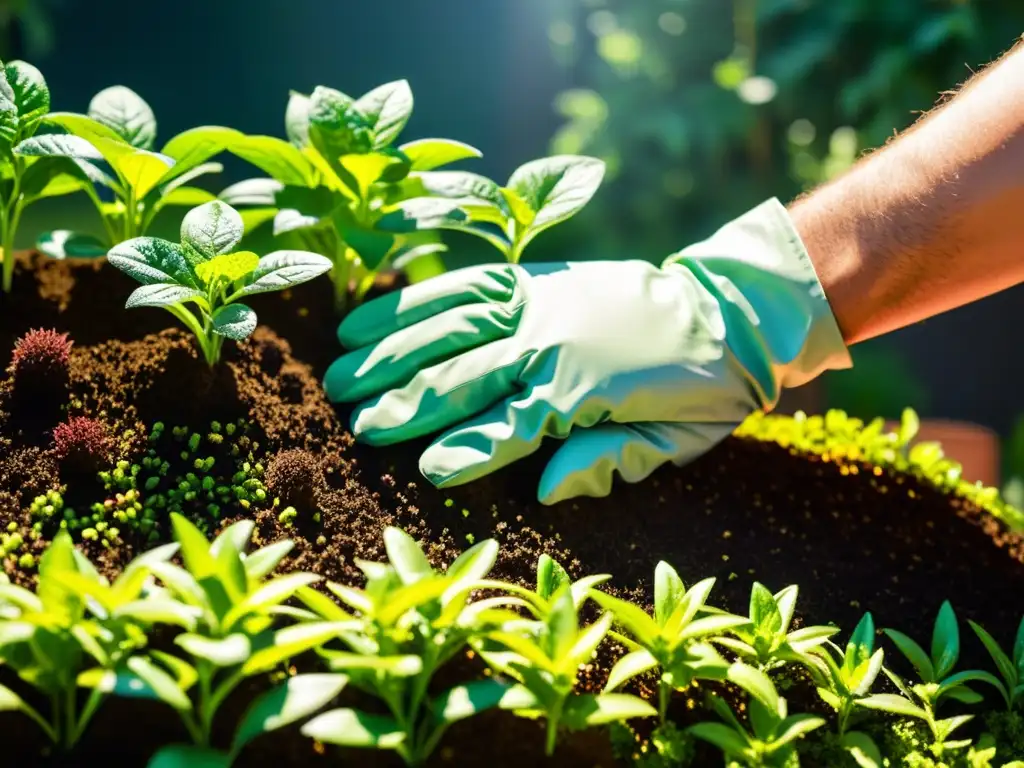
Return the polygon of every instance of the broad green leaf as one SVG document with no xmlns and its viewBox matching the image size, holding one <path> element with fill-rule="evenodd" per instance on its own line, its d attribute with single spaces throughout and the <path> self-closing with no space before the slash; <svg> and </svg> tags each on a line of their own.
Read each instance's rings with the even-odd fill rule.
<svg viewBox="0 0 1024 768">
<path fill-rule="evenodd" d="M 410 677 L 419 674 L 423 668 L 423 663 L 419 656 L 413 655 L 380 655 L 372 654 L 368 655 L 356 653 L 330 650 L 318 650 L 319 654 L 327 661 L 327 666 L 334 671 L 371 670 L 381 672 L 393 677 Z"/>
<path fill-rule="evenodd" d="M 313 167 L 299 149 L 286 141 L 269 136 L 240 136 L 227 147 L 228 151 L 256 166 L 281 183 L 302 186 L 311 186 L 314 181 Z"/>
<path fill-rule="evenodd" d="M 940 609 L 934 625 L 931 649 L 931 658 L 934 668 L 936 679 L 941 680 L 953 669 L 959 657 L 959 635 L 957 619 L 949 601 L 944 601 Z"/>
<path fill-rule="evenodd" d="M 16 154 L 32 157 L 58 156 L 93 161 L 103 161 L 107 159 L 101 151 L 88 140 L 79 136 L 70 134 L 43 134 L 24 140 L 17 145 L 14 150 Z M 129 144 L 124 144 L 122 149 L 112 152 L 115 158 L 133 151 Z M 112 142 L 104 146 L 111 147 L 115 146 Z"/>
<path fill-rule="evenodd" d="M 434 196 L 454 200 L 458 200 L 466 205 L 489 205 L 499 209 L 500 215 L 494 220 L 499 224 L 504 223 L 509 211 L 504 196 L 496 183 L 481 175 L 463 171 L 431 171 L 417 173 L 402 184 L 409 192 L 409 197 Z"/>
<path fill-rule="evenodd" d="M 115 85 L 102 90 L 91 99 L 87 112 L 88 116 L 112 129 L 127 142 L 138 148 L 145 149 L 152 149 L 156 138 L 157 124 L 155 116 L 149 104 L 130 88 L 120 85 Z"/>
<path fill-rule="evenodd" d="M 231 756 L 211 748 L 192 745 L 172 745 L 161 748 L 152 756 L 145 768 L 230 768 L 232 761 Z"/>
<path fill-rule="evenodd" d="M 349 186 L 362 197 L 366 197 L 372 185 L 380 181 L 389 167 L 393 166 L 396 162 L 396 158 L 377 152 L 364 154 L 346 154 L 339 157 L 339 165 L 351 177 Z"/>
<path fill-rule="evenodd" d="M 866 612 L 862 617 L 855 628 L 847 644 L 844 656 L 844 668 L 847 672 L 851 672 L 871 656 L 873 652 L 875 637 L 875 628 L 871 612 Z"/>
<path fill-rule="evenodd" d="M 725 631 L 749 625 L 749 619 L 742 616 L 730 614 L 713 614 L 687 623 L 684 629 L 675 639 L 681 642 L 716 635 Z"/>
<path fill-rule="evenodd" d="M 588 157 L 561 155 L 533 161 L 522 166 L 515 171 L 506 186 L 518 194 L 536 215 L 531 224 L 530 231 L 537 233 L 574 215 L 590 201 L 603 180 L 605 169 L 603 161 Z"/>
<path fill-rule="evenodd" d="M 377 608 L 376 617 L 380 624 L 387 626 L 396 622 L 407 612 L 421 607 L 439 599 L 449 587 L 448 580 L 440 576 L 430 576 L 400 587 L 388 593 L 386 602 Z"/>
<path fill-rule="evenodd" d="M 887 712 L 893 714 L 907 716 L 927 720 L 928 716 L 927 712 L 902 696 L 895 694 L 874 694 L 856 700 L 856 705 L 867 708 Z"/>
<path fill-rule="evenodd" d="M 644 611 L 632 603 L 595 590 L 590 593 L 591 598 L 605 609 L 611 611 L 617 622 L 627 629 L 642 646 L 651 647 L 659 635 L 659 628 L 656 622 Z"/>
<path fill-rule="evenodd" d="M 213 332 L 219 335 L 239 342 L 249 337 L 257 326 L 257 317 L 255 312 L 246 305 L 237 303 L 222 307 L 216 311 L 213 317 Z"/>
<path fill-rule="evenodd" d="M 566 702 L 563 717 L 567 727 L 580 730 L 634 718 L 657 716 L 657 710 L 649 704 L 636 696 L 618 693 L 608 693 L 606 694 L 587 694 L 571 696 Z"/>
<path fill-rule="evenodd" d="M 373 614 L 375 605 L 365 591 L 332 582 L 328 582 L 326 587 L 347 605 L 365 615 L 369 616 Z"/>
<path fill-rule="evenodd" d="M 165 240 L 148 237 L 139 237 L 121 243 L 110 249 L 107 255 L 109 263 L 145 285 L 175 283 L 192 288 L 199 288 L 191 272 L 183 250 L 180 246 Z"/>
<path fill-rule="evenodd" d="M 867 694 L 882 669 L 884 658 L 884 651 L 880 648 L 875 651 L 872 656 L 865 660 L 849 674 L 852 691 L 855 696 L 863 696 Z"/>
<path fill-rule="evenodd" d="M 790 625 L 794 617 L 796 604 L 798 598 L 799 590 L 798 585 L 790 585 L 777 593 L 773 596 L 779 610 L 781 618 L 781 631 L 788 633 Z"/>
<path fill-rule="evenodd" d="M 137 690 L 141 692 L 147 687 L 153 696 L 181 712 L 186 712 L 192 709 L 191 701 L 170 675 L 155 665 L 147 658 L 140 656 L 134 656 L 127 661 L 127 667 L 145 686 L 137 687 L 133 684 L 129 685 L 128 690 Z"/>
<path fill-rule="evenodd" d="M 289 626 L 275 632 L 272 645 L 256 650 L 244 664 L 241 671 L 248 676 L 271 670 L 284 661 L 298 655 L 335 637 L 339 632 L 350 628 L 350 622 L 312 622 Z"/>
<path fill-rule="evenodd" d="M 822 626 L 810 626 L 801 628 L 790 633 L 787 637 L 787 641 L 791 647 L 800 652 L 805 652 L 824 643 L 829 638 L 839 632 L 838 627 Z"/>
<path fill-rule="evenodd" d="M 241 296 L 280 290 L 309 281 L 329 271 L 332 266 L 331 261 L 323 256 L 305 251 L 293 251 L 284 250 L 273 252 L 262 257 L 241 291 Z"/>
<path fill-rule="evenodd" d="M 239 619 L 248 614 L 265 610 L 270 607 L 278 605 L 293 596 L 298 589 L 320 581 L 322 577 L 314 574 L 301 572 L 293 572 L 273 579 L 267 582 L 250 594 L 241 602 L 234 606 L 224 621 L 225 625 L 231 626 Z"/>
<path fill-rule="evenodd" d="M 857 731 L 849 731 L 840 738 L 840 745 L 849 752 L 859 768 L 882 768 L 883 760 L 880 752 L 874 741 L 865 733 Z"/>
<path fill-rule="evenodd" d="M 385 547 L 390 563 L 395 569 L 404 584 L 412 584 L 435 574 L 433 570 L 416 541 L 401 529 L 390 526 L 384 530 L 383 536 Z"/>
<path fill-rule="evenodd" d="M 78 571 L 74 556 L 74 547 L 70 534 L 65 530 L 61 530 L 54 538 L 40 558 L 39 567 L 39 578 L 36 594 L 42 602 L 45 610 L 63 622 L 71 622 L 79 610 L 80 600 L 68 591 L 55 577 L 63 573 L 74 573 Z"/>
<path fill-rule="evenodd" d="M 19 123 L 17 106 L 15 102 L 15 94 L 4 72 L 0 69 L 0 155 L 5 157 L 9 155 L 18 139 L 18 129 Z"/>
<path fill-rule="evenodd" d="M 748 746 L 746 734 L 740 733 L 721 723 L 709 722 L 701 722 L 687 728 L 686 732 L 702 740 L 712 744 L 729 756 L 736 756 L 743 755 Z"/>
<path fill-rule="evenodd" d="M 777 728 L 773 744 L 777 746 L 788 744 L 825 725 L 827 721 L 823 718 L 806 714 L 795 714 L 784 719 Z"/>
<path fill-rule="evenodd" d="M 247 711 L 237 729 L 233 742 L 233 752 L 237 753 L 246 744 L 259 735 L 285 727 L 312 714 L 327 704 L 339 694 L 348 682 L 348 678 L 341 674 L 308 674 L 290 677 L 286 682 L 263 694 L 254 701 Z"/>
<path fill-rule="evenodd" d="M 172 512 L 170 516 L 174 538 L 180 545 L 180 551 L 188 572 L 194 579 L 199 580 L 217 572 L 217 564 L 210 552 L 210 543 L 199 529 L 181 514 Z"/>
<path fill-rule="evenodd" d="M 60 260 L 67 258 L 101 258 L 107 255 L 109 248 L 104 242 L 91 235 L 79 233 L 68 230 L 57 230 L 49 232 L 45 232 L 37 239 L 36 248 L 47 257 Z"/>
<path fill-rule="evenodd" d="M 931 661 L 923 648 L 907 635 L 896 630 L 884 629 L 883 631 L 902 653 L 912 664 L 923 682 L 932 682 L 936 680 L 935 671 Z"/>
<path fill-rule="evenodd" d="M 234 634 L 218 639 L 214 639 L 195 634 L 185 633 L 177 636 L 174 642 L 192 656 L 209 662 L 218 667 L 228 667 L 240 664 L 249 658 L 251 650 L 249 638 L 242 634 Z"/>
<path fill-rule="evenodd" d="M 309 96 L 295 91 L 290 91 L 285 113 L 285 129 L 288 140 L 294 145 L 301 148 L 309 145 L 309 119 L 310 101 Z"/>
<path fill-rule="evenodd" d="M 266 178 L 253 178 L 238 182 L 224 189 L 218 196 L 223 202 L 233 206 L 255 205 L 277 207 L 277 195 L 285 188 L 284 184 L 274 179 Z"/>
<path fill-rule="evenodd" d="M 727 679 L 744 690 L 753 697 L 762 703 L 769 712 L 775 713 L 779 711 L 779 697 L 774 685 L 766 674 L 755 668 L 739 662 L 730 665 L 727 675 Z"/>
<path fill-rule="evenodd" d="M 405 79 L 381 85 L 362 96 L 355 102 L 355 106 L 368 122 L 373 133 L 373 146 L 378 149 L 389 145 L 395 140 L 405 127 L 413 111 L 414 99 L 410 86 Z"/>
<path fill-rule="evenodd" d="M 1016 685 L 1018 678 L 1018 672 L 1013 662 L 1000 647 L 998 643 L 983 627 L 971 620 L 967 621 L 982 642 L 991 657 L 1004 681 L 1011 688 Z"/>
<path fill-rule="evenodd" d="M 490 538 L 474 545 L 460 554 L 446 569 L 445 575 L 454 581 L 475 581 L 483 578 L 489 573 L 495 562 L 498 554 L 499 548 L 497 541 Z"/>
<path fill-rule="evenodd" d="M 208 160 L 225 150 L 230 144 L 244 137 L 242 133 L 234 129 L 218 126 L 200 126 L 180 133 L 170 139 L 161 149 L 162 154 L 175 160 L 174 166 L 164 179 L 163 184 L 182 177 L 205 165 L 218 166 L 220 164 L 207 164 Z M 194 179 L 198 173 L 189 177 Z M 204 173 L 212 172 L 207 169 Z"/>
<path fill-rule="evenodd" d="M 374 140 L 371 122 L 356 105 L 353 99 L 337 90 L 318 85 L 310 96 L 309 113 L 309 135 L 311 143 L 328 162 L 336 162 L 341 155 L 366 153 L 373 149 Z"/>
<path fill-rule="evenodd" d="M 153 284 L 141 286 L 132 292 L 124 305 L 126 309 L 145 307 L 164 307 L 195 299 L 201 298 L 205 295 L 199 290 L 186 286 L 171 283 L 169 284 Z"/>
<path fill-rule="evenodd" d="M 303 735 L 321 742 L 340 746 L 382 749 L 394 749 L 402 745 L 405 739 L 405 734 L 396 721 L 389 717 L 369 714 L 353 709 L 337 709 L 322 714 L 306 723 L 301 729 Z"/>
<path fill-rule="evenodd" d="M 208 286 L 218 279 L 222 279 L 232 282 L 239 280 L 247 276 L 255 270 L 259 263 L 259 257 L 251 251 L 238 251 L 238 252 L 222 254 L 214 257 L 208 261 L 198 264 L 195 269 L 196 273 Z"/>
<path fill-rule="evenodd" d="M 655 617 L 660 627 L 664 626 L 666 622 L 685 595 L 686 590 L 683 582 L 674 568 L 664 561 L 659 561 L 655 570 L 654 596 L 655 602 Z"/>
<path fill-rule="evenodd" d="M 461 229 L 470 224 L 469 216 L 461 206 L 461 201 L 438 198 L 423 197 L 403 201 L 388 209 L 376 223 L 376 228 L 387 232 L 404 233 L 435 229 Z"/>
<path fill-rule="evenodd" d="M 86 189 L 90 182 L 85 173 L 71 158 L 59 157 L 40 157 L 29 161 L 21 179 L 21 193 L 26 204 L 39 199 L 65 195 Z M 0 123 L 2 123 L 2 101 L 0 101 Z M 0 138 L 0 151 L 2 151 L 2 138 Z"/>
<path fill-rule="evenodd" d="M 201 612 L 196 609 L 171 599 L 164 599 L 152 597 L 125 603 L 114 610 L 112 614 L 115 618 L 127 618 L 143 624 L 167 624 L 177 626 L 189 631 L 194 630 Z"/>
<path fill-rule="evenodd" d="M 7 63 L 5 70 L 6 77 L 14 96 L 19 118 L 19 132 L 22 137 L 30 136 L 37 122 L 50 111 L 50 92 L 43 75 L 36 67 L 24 61 L 15 60 Z"/>
<path fill-rule="evenodd" d="M 244 560 L 244 568 L 249 579 L 254 581 L 262 579 L 271 573 L 278 565 L 294 548 L 294 541 L 284 539 L 265 546 L 246 556 Z"/>
<path fill-rule="evenodd" d="M 506 709 L 511 705 L 520 705 L 524 702 L 521 688 L 496 679 L 490 678 L 456 686 L 441 694 L 430 703 L 435 721 L 439 724 L 450 724 L 475 715 L 483 711 L 497 707 Z M 532 696 L 528 696 L 526 703 L 531 703 Z"/>
<path fill-rule="evenodd" d="M 42 119 L 48 125 L 58 127 L 70 133 L 88 140 L 103 139 L 122 145 L 129 151 L 133 149 L 131 145 L 109 127 L 83 114 L 67 112 L 51 112 Z"/>
<path fill-rule="evenodd" d="M 339 233 L 345 243 L 359 258 L 368 271 L 378 271 L 401 246 L 401 239 L 394 234 L 384 230 L 379 220 L 376 230 L 356 225 L 354 227 L 347 219 L 347 215 L 341 213 L 343 209 L 339 209 L 335 222 L 338 227 Z"/>
<path fill-rule="evenodd" d="M 755 630 L 759 632 L 774 634 L 780 631 L 783 623 L 782 616 L 774 596 L 766 587 L 758 582 L 755 582 L 752 587 L 749 611 L 751 621 L 754 625 Z"/>
<path fill-rule="evenodd" d="M 657 660 L 646 649 L 640 649 L 627 654 L 618 660 L 611 670 L 604 690 L 608 692 L 613 691 L 633 678 L 645 673 L 658 666 Z"/>
<path fill-rule="evenodd" d="M 536 218 L 536 213 L 531 207 L 529 203 L 515 191 L 505 188 L 501 188 L 500 192 L 503 204 L 502 207 L 509 211 L 513 220 L 518 224 L 520 229 L 527 230 Z"/>
<path fill-rule="evenodd" d="M 218 200 L 207 203 L 189 211 L 182 221 L 180 234 L 182 246 L 186 245 L 205 260 L 211 259 L 215 256 L 231 252 L 241 239 L 244 232 L 244 225 L 238 212 L 228 205 Z"/>
<path fill-rule="evenodd" d="M 171 205 L 187 207 L 193 207 L 207 203 L 217 199 L 217 197 L 211 193 L 198 187 L 186 186 L 180 186 L 169 190 L 161 194 L 159 201 L 160 208 Z"/>
<path fill-rule="evenodd" d="M 411 160 L 411 171 L 429 171 L 457 161 L 482 157 L 482 153 L 474 147 L 458 141 L 443 139 L 422 139 L 403 144 L 398 148 Z"/>
</svg>

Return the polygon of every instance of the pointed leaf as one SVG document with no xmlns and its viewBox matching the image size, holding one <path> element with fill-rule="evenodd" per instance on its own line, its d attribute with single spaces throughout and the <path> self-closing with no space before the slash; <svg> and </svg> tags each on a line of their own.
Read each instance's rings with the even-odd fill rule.
<svg viewBox="0 0 1024 768">
<path fill-rule="evenodd" d="M 332 266 L 331 261 L 321 255 L 305 251 L 282 250 L 270 253 L 260 258 L 255 269 L 247 279 L 247 283 L 241 291 L 242 296 L 280 290 L 306 282 L 328 272 Z"/>
<path fill-rule="evenodd" d="M 203 292 L 193 288 L 176 284 L 153 284 L 142 286 L 132 292 L 126 302 L 125 307 L 127 309 L 142 307 L 156 307 L 167 306 L 203 297 Z"/>
<path fill-rule="evenodd" d="M 126 603 L 118 607 L 111 613 L 114 618 L 126 618 L 142 624 L 166 624 L 180 627 L 188 631 L 195 629 L 200 612 L 196 609 L 173 600 L 148 597 L 143 599 Z"/>
<path fill-rule="evenodd" d="M 529 228 L 536 233 L 571 217 L 586 205 L 596 192 L 604 177 L 605 167 L 603 162 L 594 158 L 562 155 L 545 158 L 527 163 L 515 171 L 506 186 L 519 195 L 536 215 Z"/>
<path fill-rule="evenodd" d="M 722 723 L 708 722 L 701 722 L 687 728 L 686 732 L 697 738 L 710 743 L 729 756 L 742 756 L 748 748 L 748 737 L 744 733 L 736 731 Z"/>
<path fill-rule="evenodd" d="M 766 674 L 755 668 L 739 662 L 730 665 L 727 675 L 727 679 L 740 687 L 753 697 L 762 703 L 770 712 L 775 713 L 779 711 L 779 697 L 774 685 Z"/>
<path fill-rule="evenodd" d="M 302 186 L 312 186 L 314 179 L 313 169 L 309 161 L 296 146 L 285 141 L 271 136 L 242 136 L 235 140 L 227 147 L 228 151 L 258 167 L 280 183 Z"/>
<path fill-rule="evenodd" d="M 135 656 L 128 660 L 127 667 L 146 687 L 140 688 L 129 681 L 127 690 L 140 692 L 146 690 L 155 697 L 179 711 L 186 712 L 192 709 L 191 702 L 183 691 L 169 674 L 156 666 L 147 657 Z M 121 685 L 120 678 L 114 681 L 116 685 Z"/>
<path fill-rule="evenodd" d="M 649 651 L 642 649 L 627 654 L 618 660 L 610 671 L 604 691 L 609 692 L 618 688 L 633 678 L 645 673 L 658 666 L 658 662 Z"/>
<path fill-rule="evenodd" d="M 405 143 L 398 148 L 411 162 L 411 171 L 428 171 L 462 160 L 482 157 L 482 153 L 474 147 L 458 141 L 443 139 L 422 139 Z"/>
<path fill-rule="evenodd" d="M 251 646 L 248 637 L 242 634 L 233 634 L 220 639 L 213 639 L 195 634 L 186 633 L 179 635 L 175 638 L 175 643 L 192 656 L 209 662 L 218 667 L 228 667 L 240 664 L 250 656 Z"/>
<path fill-rule="evenodd" d="M 896 630 L 887 629 L 882 630 L 912 664 L 923 682 L 934 682 L 936 678 L 935 671 L 931 661 L 923 648 L 908 636 Z"/>
<path fill-rule="evenodd" d="M 413 111 L 414 101 L 412 92 L 406 79 L 380 85 L 355 101 L 355 106 L 368 122 L 374 135 L 374 147 L 379 149 L 392 143 L 405 127 Z"/>
<path fill-rule="evenodd" d="M 204 577 L 217 572 L 217 563 L 210 551 L 210 544 L 200 530 L 180 513 L 171 513 L 171 520 L 174 537 L 181 547 L 180 551 L 186 567 L 190 575 L 198 580 Z"/>
<path fill-rule="evenodd" d="M 967 621 L 981 641 L 990 655 L 1005 683 L 1011 688 L 1017 684 L 1018 678 L 1018 672 L 1013 662 L 1001 648 L 996 640 L 982 627 L 973 621 Z"/>
<path fill-rule="evenodd" d="M 230 627 L 237 621 L 248 614 L 263 611 L 272 606 L 277 605 L 292 597 L 299 588 L 318 582 L 323 578 L 315 574 L 300 572 L 294 572 L 273 579 L 267 582 L 250 594 L 241 602 L 235 605 L 228 614 L 224 621 L 225 625 Z"/>
<path fill-rule="evenodd" d="M 863 696 L 868 693 L 882 668 L 884 657 L 884 650 L 880 648 L 874 652 L 870 658 L 862 662 L 850 675 L 850 685 L 854 696 Z"/>
<path fill-rule="evenodd" d="M 840 739 L 841 746 L 849 752 L 859 768 L 883 768 L 883 759 L 877 745 L 865 732 L 851 731 L 844 734 Z"/>
<path fill-rule="evenodd" d="M 760 633 L 774 634 L 780 632 L 783 626 L 783 617 L 774 595 L 762 584 L 755 582 L 752 588 L 750 602 L 750 618 L 756 630 Z"/>
<path fill-rule="evenodd" d="M 405 739 L 405 734 L 396 721 L 389 717 L 369 714 L 352 709 L 336 709 L 318 716 L 307 723 L 301 729 L 302 734 L 319 742 L 343 746 L 382 749 L 394 749 L 402 745 Z"/>
<path fill-rule="evenodd" d="M 781 627 L 781 631 L 788 633 L 794 614 L 799 591 L 798 585 L 790 585 L 774 595 L 774 598 L 778 606 L 782 622 Z"/>
<path fill-rule="evenodd" d="M 595 590 L 590 593 L 592 599 L 614 615 L 616 621 L 627 629 L 642 646 L 650 647 L 659 635 L 659 628 L 655 621 L 640 608 L 629 602 Z"/>
<path fill-rule="evenodd" d="M 390 676 L 399 677 L 410 677 L 419 674 L 423 669 L 423 663 L 419 656 L 413 655 L 388 655 L 364 654 L 341 651 L 318 649 L 317 653 L 326 660 L 328 668 L 334 671 L 342 671 L 371 670 L 385 673 Z"/>
<path fill-rule="evenodd" d="M 176 283 L 190 288 L 199 288 L 189 268 L 188 262 L 181 247 L 168 241 L 150 237 L 140 237 L 125 241 L 111 248 L 107 255 L 108 262 L 144 285 Z"/>
<path fill-rule="evenodd" d="M 537 583 L 536 592 L 543 600 L 550 600 L 559 589 L 570 584 L 570 578 L 562 566 L 546 554 L 541 554 L 537 566 Z"/>
<path fill-rule="evenodd" d="M 205 260 L 211 259 L 215 256 L 231 252 L 243 237 L 244 227 L 240 214 L 228 205 L 218 200 L 207 203 L 192 210 L 184 217 L 181 226 L 181 245 L 187 245 Z"/>
<path fill-rule="evenodd" d="M 999 679 L 987 672 L 979 670 L 967 670 L 949 676 L 943 679 L 938 689 L 938 696 L 949 694 L 956 688 L 964 685 L 970 682 L 984 682 L 996 688 L 997 690 L 1004 691 L 1005 689 Z"/>
<path fill-rule="evenodd" d="M 928 716 L 927 712 L 902 696 L 894 694 L 875 694 L 856 700 L 856 705 L 866 708 L 883 711 L 893 714 L 907 716 L 927 720 Z"/>
<path fill-rule="evenodd" d="M 271 573 L 278 565 L 294 548 L 294 542 L 288 539 L 284 539 L 263 547 L 245 557 L 244 566 L 247 576 L 250 580 L 257 581 L 261 580 Z"/>
<path fill-rule="evenodd" d="M 775 746 L 786 745 L 825 725 L 827 721 L 823 718 L 806 714 L 795 714 L 784 719 L 777 728 L 775 737 L 772 742 Z"/>
<path fill-rule="evenodd" d="M 272 645 L 255 651 L 243 665 L 241 672 L 248 676 L 271 670 L 277 665 L 335 637 L 339 632 L 350 628 L 349 622 L 314 622 L 294 625 L 275 631 Z"/>
<path fill-rule="evenodd" d="M 870 657 L 873 653 L 875 630 L 873 618 L 870 612 L 866 612 L 862 617 L 855 628 L 847 644 L 844 656 L 844 669 L 850 672 Z"/>
<path fill-rule="evenodd" d="M 657 564 L 655 571 L 654 596 L 655 606 L 655 617 L 659 625 L 664 627 L 667 621 L 687 593 L 683 582 L 674 568 L 663 560 Z"/>
<path fill-rule="evenodd" d="M 433 575 L 433 570 L 416 541 L 401 529 L 394 527 L 387 527 L 383 533 L 385 547 L 390 561 L 404 584 L 411 584 Z"/>
<path fill-rule="evenodd" d="M 490 539 L 479 542 L 459 555 L 446 569 L 445 574 L 454 581 L 476 581 L 485 577 L 489 572 L 495 563 L 499 549 L 497 541 Z"/>
<path fill-rule="evenodd" d="M 263 694 L 255 700 L 246 713 L 236 731 L 232 749 L 236 754 L 243 746 L 259 735 L 282 728 L 308 716 L 325 706 L 340 693 L 348 682 L 347 676 L 340 674 L 306 674 L 289 678 L 286 682 Z"/>
<path fill-rule="evenodd" d="M 956 616 L 949 601 L 944 601 L 940 609 L 934 626 L 931 651 L 931 658 L 934 668 L 936 679 L 942 679 L 953 669 L 959 657 L 959 634 Z"/>
<path fill-rule="evenodd" d="M 566 702 L 563 718 L 567 728 L 580 730 L 634 718 L 657 716 L 657 710 L 649 704 L 636 696 L 618 693 L 607 693 L 605 694 L 587 694 L 571 696 Z"/>
<path fill-rule="evenodd" d="M 285 118 L 285 127 L 288 140 L 297 147 L 301 148 L 309 145 L 309 122 L 310 100 L 308 96 L 292 90 L 289 95 L 289 100 L 286 107 Z"/>
</svg>

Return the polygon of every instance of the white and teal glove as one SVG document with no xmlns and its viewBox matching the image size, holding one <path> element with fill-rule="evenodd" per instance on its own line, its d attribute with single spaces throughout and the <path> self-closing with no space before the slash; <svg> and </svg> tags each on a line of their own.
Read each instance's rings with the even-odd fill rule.
<svg viewBox="0 0 1024 768">
<path fill-rule="evenodd" d="M 668 258 L 660 267 L 641 261 L 485 265 L 451 272 L 370 302 L 352 312 L 337 329 L 341 344 L 355 350 L 338 359 L 326 373 L 325 390 L 333 402 L 359 402 L 351 424 L 356 438 L 373 445 L 385 445 L 444 431 L 421 456 L 421 472 L 438 488 L 459 485 L 488 474 L 534 452 L 546 436 L 563 440 L 540 478 L 539 500 L 547 505 L 576 496 L 608 495 L 616 472 L 627 482 L 641 481 L 662 463 L 688 463 L 728 436 L 751 411 L 773 409 L 783 388 L 801 385 L 828 369 L 849 368 L 851 360 L 814 269 L 785 208 L 773 198 L 721 228 L 715 235 Z"/>
</svg>

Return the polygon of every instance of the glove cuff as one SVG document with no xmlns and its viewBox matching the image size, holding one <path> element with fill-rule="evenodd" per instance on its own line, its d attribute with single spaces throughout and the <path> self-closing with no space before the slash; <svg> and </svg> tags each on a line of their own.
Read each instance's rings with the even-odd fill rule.
<svg viewBox="0 0 1024 768">
<path fill-rule="evenodd" d="M 720 228 L 709 239 L 693 244 L 663 261 L 663 268 L 683 267 L 689 270 L 720 301 L 729 348 L 762 393 L 765 407 L 773 407 L 778 399 L 779 389 L 800 386 L 827 370 L 851 368 L 851 359 L 829 303 L 807 251 L 785 207 L 773 197 Z"/>
</svg>

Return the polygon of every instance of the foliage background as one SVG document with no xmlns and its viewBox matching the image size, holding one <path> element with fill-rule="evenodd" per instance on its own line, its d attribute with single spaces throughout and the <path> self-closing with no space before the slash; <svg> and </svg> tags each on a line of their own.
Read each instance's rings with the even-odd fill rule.
<svg viewBox="0 0 1024 768">
<path fill-rule="evenodd" d="M 56 109 L 84 110 L 92 93 L 115 82 L 131 86 L 154 105 L 163 139 L 196 124 L 226 124 L 253 133 L 281 134 L 288 89 L 309 90 L 320 82 L 356 94 L 387 80 L 408 77 L 418 100 L 408 137 L 440 135 L 468 141 L 486 153 L 472 169 L 504 179 L 517 164 L 550 151 L 583 152 L 607 159 L 612 173 L 596 200 L 571 223 L 540 238 L 527 258 L 640 258 L 655 261 L 701 237 L 768 196 L 787 200 L 848 166 L 860 152 L 882 144 L 977 69 L 1007 50 L 1024 31 L 1022 0 L 452 0 L 367 3 L 335 0 L 184 0 L 141 4 L 130 0 L 0 0 L 0 55 L 27 57 L 42 68 L 51 84 Z M 826 401 L 862 415 L 894 415 L 910 404 L 924 415 L 969 419 L 1009 434 L 1019 409 L 1024 360 L 1013 347 L 1021 293 L 1018 289 L 855 349 L 856 371 L 825 376 Z M 85 202 L 67 199 L 57 211 L 40 206 L 22 230 L 25 237 L 54 214 L 89 224 Z M 455 242 L 450 265 L 494 258 L 479 242 Z M 229 163 L 221 185 L 253 174 L 242 163 Z"/>
</svg>

